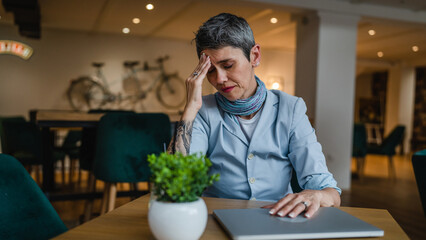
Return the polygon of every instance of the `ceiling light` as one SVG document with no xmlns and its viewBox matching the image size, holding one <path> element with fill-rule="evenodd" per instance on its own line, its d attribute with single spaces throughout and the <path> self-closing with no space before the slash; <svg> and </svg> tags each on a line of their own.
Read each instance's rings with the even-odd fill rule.
<svg viewBox="0 0 426 240">
<path fill-rule="evenodd" d="M 372 29 L 371 28 L 368 32 L 369 35 L 372 36 L 376 34 L 376 31 Z"/>
<path fill-rule="evenodd" d="M 270 22 L 274 24 L 278 22 L 278 19 L 274 17 L 270 19 Z"/>
<path fill-rule="evenodd" d="M 412 51 L 414 52 L 418 52 L 419 51 L 419 47 L 417 46 L 412 46 Z"/>
<path fill-rule="evenodd" d="M 132 21 L 134 24 L 139 24 L 140 23 L 140 19 L 138 18 L 133 18 Z"/>
<path fill-rule="evenodd" d="M 380 58 L 384 56 L 383 52 L 382 51 L 378 51 L 380 52 L 377 52 L 377 56 Z"/>
<path fill-rule="evenodd" d="M 147 10 L 153 10 L 154 9 L 154 5 L 152 4 L 147 4 L 146 7 Z"/>
<path fill-rule="evenodd" d="M 280 85 L 278 82 L 274 82 L 272 85 L 272 89 L 279 89 Z"/>
<path fill-rule="evenodd" d="M 128 34 L 130 31 L 130 29 L 128 28 L 123 28 L 122 31 L 124 34 Z"/>
</svg>

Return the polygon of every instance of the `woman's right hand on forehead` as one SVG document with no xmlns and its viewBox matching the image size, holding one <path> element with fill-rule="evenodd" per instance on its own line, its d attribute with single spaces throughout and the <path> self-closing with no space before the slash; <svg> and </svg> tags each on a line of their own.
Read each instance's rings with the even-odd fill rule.
<svg viewBox="0 0 426 240">
<path fill-rule="evenodd" d="M 191 121 L 195 119 L 195 117 L 202 105 L 202 84 L 205 77 L 211 64 L 210 57 L 202 53 L 198 64 L 194 70 L 186 80 L 187 101 L 182 118 L 184 120 L 189 120 Z"/>
</svg>

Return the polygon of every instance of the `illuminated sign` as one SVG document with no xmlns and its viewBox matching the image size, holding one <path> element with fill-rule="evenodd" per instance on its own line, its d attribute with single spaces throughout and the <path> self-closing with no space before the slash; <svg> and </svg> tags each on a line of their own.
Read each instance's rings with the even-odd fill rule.
<svg viewBox="0 0 426 240">
<path fill-rule="evenodd" d="M 29 46 L 23 43 L 18 42 L 9 40 L 0 40 L 0 54 L 6 54 L 15 55 L 22 58 L 22 59 L 26 60 L 30 58 L 33 52 L 33 49 Z"/>
</svg>

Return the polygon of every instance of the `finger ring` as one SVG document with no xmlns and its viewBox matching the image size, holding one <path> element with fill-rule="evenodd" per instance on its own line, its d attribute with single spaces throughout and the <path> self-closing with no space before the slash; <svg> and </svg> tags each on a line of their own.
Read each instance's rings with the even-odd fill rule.
<svg viewBox="0 0 426 240">
<path fill-rule="evenodd" d="M 299 203 L 303 204 L 305 207 L 305 211 L 308 207 L 308 206 L 307 202 L 303 201 Z"/>
<path fill-rule="evenodd" d="M 193 76 L 198 76 L 200 74 L 197 72 L 193 72 Z"/>
</svg>

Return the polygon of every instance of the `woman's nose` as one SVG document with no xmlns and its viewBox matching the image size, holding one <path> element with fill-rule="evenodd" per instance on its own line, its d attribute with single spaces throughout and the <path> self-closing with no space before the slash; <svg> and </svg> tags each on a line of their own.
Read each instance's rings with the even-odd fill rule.
<svg viewBox="0 0 426 240">
<path fill-rule="evenodd" d="M 216 80 L 218 84 L 222 84 L 227 81 L 227 76 L 226 71 L 217 70 L 219 71 L 217 71 Z"/>
</svg>

